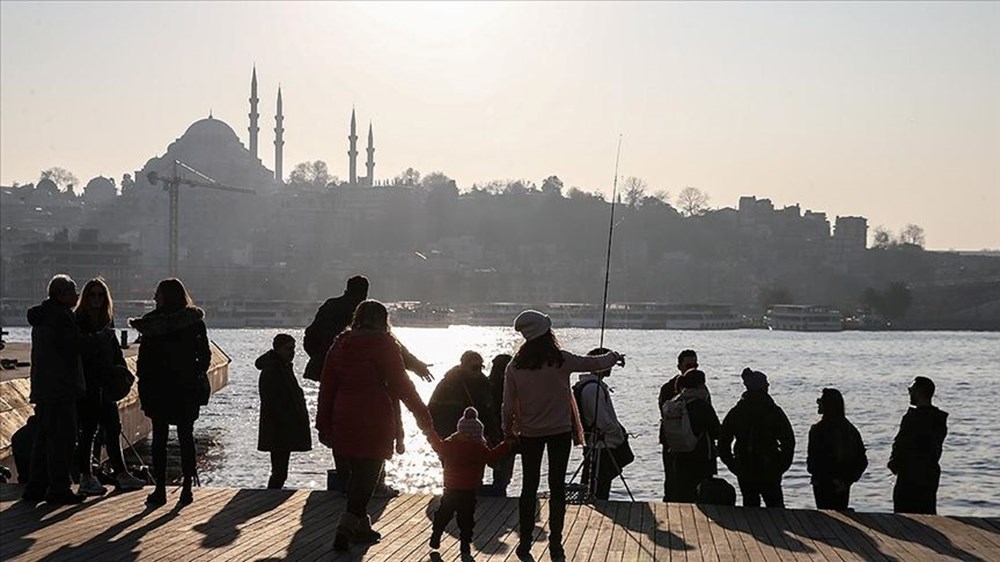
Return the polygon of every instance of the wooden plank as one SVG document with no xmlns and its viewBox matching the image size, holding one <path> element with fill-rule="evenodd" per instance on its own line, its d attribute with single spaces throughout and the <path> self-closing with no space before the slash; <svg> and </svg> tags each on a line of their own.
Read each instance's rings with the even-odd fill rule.
<svg viewBox="0 0 1000 562">
<path fill-rule="evenodd" d="M 806 516 L 808 512 L 801 510 L 789 510 L 785 516 L 795 519 L 796 528 L 800 530 L 801 537 L 810 539 L 808 544 L 816 550 L 811 558 L 815 560 L 823 560 L 835 562 L 846 562 L 835 549 L 822 539 L 826 533 L 821 533 L 817 528 Z"/>
<path fill-rule="evenodd" d="M 655 535 L 657 523 L 656 519 L 655 506 L 657 502 L 644 502 L 640 504 L 642 507 L 642 519 L 639 536 L 638 555 L 634 558 L 639 562 L 653 562 L 655 559 Z"/>
<path fill-rule="evenodd" d="M 726 533 L 725 529 L 715 521 L 714 512 L 711 508 L 716 506 L 695 506 L 694 511 L 695 517 L 703 523 L 706 535 L 713 544 L 716 553 L 717 559 L 723 562 L 731 562 L 736 559 L 729 541 L 729 537 Z"/>
<path fill-rule="evenodd" d="M 538 520 L 533 536 L 532 547 L 530 551 L 536 560 L 540 559 L 544 553 L 548 550 L 549 525 L 551 517 L 550 512 L 551 507 L 550 500 L 547 498 L 541 501 L 541 505 L 536 513 Z M 508 560 L 517 559 L 516 555 L 512 557 L 508 557 Z"/>
<path fill-rule="evenodd" d="M 481 551 L 487 561 L 504 560 L 516 548 L 518 537 L 518 502 L 517 498 L 501 500 L 508 502 L 506 507 L 502 509 L 498 515 L 497 524 L 493 525 L 492 535 L 487 541 Z M 484 557 L 477 557 L 478 560 Z"/>
<path fill-rule="evenodd" d="M 572 511 L 568 511 L 568 516 L 571 512 L 573 516 L 572 524 L 568 528 L 564 538 L 564 549 L 567 560 L 575 560 L 578 554 L 582 557 L 583 553 L 580 549 L 581 542 L 584 537 L 589 524 L 589 520 L 595 512 L 592 506 L 586 505 L 572 505 Z"/>
<path fill-rule="evenodd" d="M 618 509 L 614 521 L 614 525 L 612 529 L 612 534 L 606 559 L 607 562 L 620 562 L 623 560 L 625 547 L 627 542 L 631 541 L 631 531 L 629 527 L 631 519 L 631 512 L 634 505 L 630 502 L 616 502 Z"/>
<path fill-rule="evenodd" d="M 625 538 L 625 542 L 620 560 L 624 562 L 631 562 L 637 560 L 640 556 L 640 547 L 644 534 L 643 519 L 645 514 L 648 510 L 648 504 L 644 502 L 634 502 L 630 504 L 629 518 L 626 525 L 627 532 Z"/>
</svg>

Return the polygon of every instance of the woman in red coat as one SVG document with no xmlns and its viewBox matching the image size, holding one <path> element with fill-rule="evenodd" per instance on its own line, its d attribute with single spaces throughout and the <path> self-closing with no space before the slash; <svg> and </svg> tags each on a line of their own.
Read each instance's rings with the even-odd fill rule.
<svg viewBox="0 0 1000 562">
<path fill-rule="evenodd" d="M 372 529 L 367 509 L 385 460 L 391 459 L 396 431 L 393 405 L 398 399 L 413 413 L 420 428 L 426 433 L 434 431 L 430 413 L 406 375 L 399 345 L 390 333 L 387 310 L 381 302 L 368 300 L 358 305 L 350 329 L 338 336 L 326 355 L 320 385 L 316 426 L 322 443 L 333 448 L 338 458 L 343 458 L 348 468 L 346 513 L 341 517 L 334 543 L 335 550 L 346 550 L 351 542 L 377 542 L 381 535 Z"/>
</svg>

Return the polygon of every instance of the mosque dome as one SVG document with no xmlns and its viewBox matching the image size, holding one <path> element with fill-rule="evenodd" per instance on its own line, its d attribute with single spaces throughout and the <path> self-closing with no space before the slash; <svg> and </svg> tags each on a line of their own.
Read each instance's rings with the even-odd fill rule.
<svg viewBox="0 0 1000 562">
<path fill-rule="evenodd" d="M 101 176 L 97 176 L 88 182 L 85 188 L 85 192 L 94 191 L 114 191 L 115 189 L 114 183 L 108 178 Z"/>
<path fill-rule="evenodd" d="M 181 138 L 200 139 L 215 141 L 240 142 L 238 137 L 232 128 L 226 123 L 211 116 L 207 118 L 199 120 L 190 125 Z"/>
<path fill-rule="evenodd" d="M 35 186 L 37 190 L 45 191 L 51 193 L 58 193 L 59 190 L 55 182 L 50 179 L 46 178 L 39 181 Z"/>
</svg>

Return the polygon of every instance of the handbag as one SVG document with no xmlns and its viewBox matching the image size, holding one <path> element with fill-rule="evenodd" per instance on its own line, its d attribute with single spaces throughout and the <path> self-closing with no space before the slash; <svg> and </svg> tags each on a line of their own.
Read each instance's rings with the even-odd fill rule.
<svg viewBox="0 0 1000 562">
<path fill-rule="evenodd" d="M 623 426 L 622 428 L 622 432 L 625 437 L 623 443 L 610 451 L 611 454 L 614 459 L 616 464 L 619 468 L 623 468 L 636 460 L 634 453 L 630 445 L 628 435 Z"/>
</svg>

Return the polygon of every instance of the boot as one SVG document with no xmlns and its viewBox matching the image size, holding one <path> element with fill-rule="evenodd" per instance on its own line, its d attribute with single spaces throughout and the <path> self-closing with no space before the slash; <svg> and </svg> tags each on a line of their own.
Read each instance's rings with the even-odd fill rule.
<svg viewBox="0 0 1000 562">
<path fill-rule="evenodd" d="M 145 503 L 151 507 L 158 507 L 166 504 L 166 494 L 165 487 L 158 484 L 152 493 L 147 496 Z"/>
<path fill-rule="evenodd" d="M 440 543 L 442 536 L 442 530 L 433 529 L 429 542 L 429 547 L 434 550 L 438 550 L 440 547 Z"/>
<path fill-rule="evenodd" d="M 190 505 L 193 501 L 192 482 L 193 478 L 190 476 L 184 476 L 183 481 L 182 490 L 180 494 L 179 503 L 182 505 Z"/>
<path fill-rule="evenodd" d="M 550 559 L 554 562 L 565 562 L 565 556 L 564 549 L 562 545 L 561 538 L 557 537 L 554 538 L 550 537 L 549 550 Z"/>
<path fill-rule="evenodd" d="M 365 515 L 363 518 L 359 518 L 359 524 L 357 529 L 351 539 L 352 542 L 363 544 L 371 544 L 378 543 L 382 535 L 371 527 L 371 520 L 369 515 Z"/>
<path fill-rule="evenodd" d="M 349 549 L 351 539 L 358 529 L 360 522 L 359 518 L 352 514 L 345 512 L 341 516 L 337 529 L 334 544 L 334 550 L 343 552 Z"/>
</svg>

